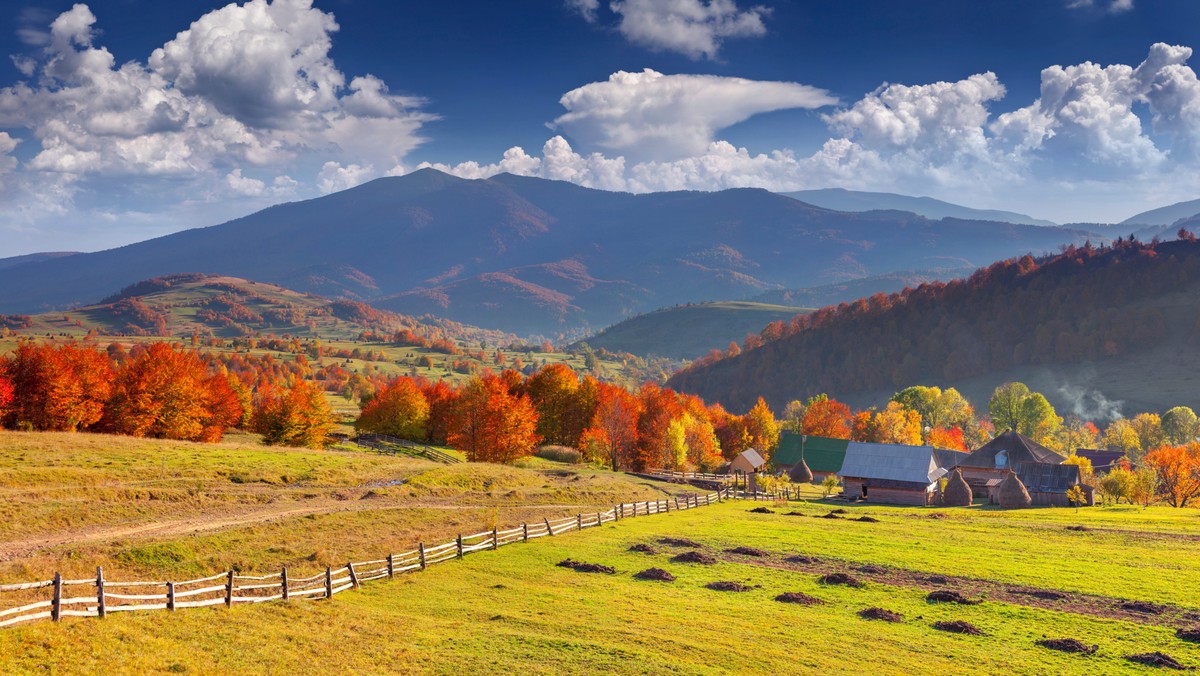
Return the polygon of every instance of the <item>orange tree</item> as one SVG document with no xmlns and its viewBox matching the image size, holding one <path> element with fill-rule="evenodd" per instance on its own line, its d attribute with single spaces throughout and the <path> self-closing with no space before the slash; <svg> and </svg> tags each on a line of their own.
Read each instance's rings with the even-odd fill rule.
<svg viewBox="0 0 1200 676">
<path fill-rule="evenodd" d="M 5 421 L 10 425 L 26 425 L 36 430 L 73 431 L 85 429 L 100 421 L 112 386 L 113 374 L 107 354 L 72 342 L 56 347 L 23 340 L 12 355 L 0 360 L 0 373 L 12 383 L 14 397 Z"/>
<path fill-rule="evenodd" d="M 527 396 L 512 391 L 513 377 L 486 373 L 472 379 L 460 390 L 448 433 L 449 444 L 465 452 L 469 460 L 476 461 L 507 463 L 532 453 L 539 440 L 536 430 L 537 415 Z"/>
<path fill-rule="evenodd" d="M 280 392 L 271 386 L 265 386 L 257 393 L 254 413 L 252 419 L 252 430 L 263 435 L 264 443 L 319 448 L 325 445 L 334 426 L 332 411 L 322 392 L 315 384 L 305 381 L 297 381 L 290 390 Z"/>
<path fill-rule="evenodd" d="M 802 429 L 804 434 L 808 435 L 844 439 L 850 438 L 852 414 L 850 408 L 845 404 L 822 395 L 809 401 L 806 407 L 802 423 Z"/>
<path fill-rule="evenodd" d="M 413 379 L 406 377 L 400 377 L 393 380 L 377 391 L 363 407 L 360 417 L 355 423 L 355 428 L 359 430 L 384 434 L 404 439 L 421 440 L 426 439 L 426 429 L 430 415 L 430 406 L 421 389 Z"/>
<path fill-rule="evenodd" d="M 1200 495 L 1200 443 L 1194 442 L 1186 445 L 1174 446 L 1162 446 L 1146 454 L 1143 460 L 1148 467 L 1153 469 L 1157 476 L 1160 494 L 1175 507 L 1186 507 L 1189 501 Z"/>
</svg>

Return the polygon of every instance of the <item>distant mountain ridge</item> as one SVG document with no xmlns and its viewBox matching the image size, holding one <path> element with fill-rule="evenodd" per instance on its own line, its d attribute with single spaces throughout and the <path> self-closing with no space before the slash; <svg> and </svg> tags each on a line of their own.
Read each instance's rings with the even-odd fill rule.
<svg viewBox="0 0 1200 676">
<path fill-rule="evenodd" d="M 35 253 L 4 258 L 0 258 L 0 269 L 4 269 L 28 264 L 63 258 L 77 254 L 79 252 L 39 252 Z"/>
<path fill-rule="evenodd" d="M 278 284 L 302 292 L 355 299 L 411 316 L 429 312 L 463 323 L 521 334 L 574 335 L 656 308 L 715 298 L 745 298 L 776 288 L 801 288 L 906 269 L 976 266 L 1021 253 L 1049 251 L 1099 237 L 1087 231 L 972 220 L 934 220 L 899 212 L 847 213 L 823 209 L 760 189 L 632 194 L 594 190 L 563 182 L 502 174 L 486 180 L 464 180 L 430 169 L 383 179 L 319 198 L 276 206 L 220 225 L 190 230 L 115 249 L 0 270 L 0 313 L 32 313 L 91 303 L 139 280 L 193 270 Z"/>
<path fill-rule="evenodd" d="M 891 193 L 855 191 L 838 188 L 784 192 L 780 194 L 823 208 L 848 212 L 861 212 L 877 210 L 888 210 L 905 211 L 936 220 L 948 218 L 1005 222 L 1028 225 L 1049 226 L 1058 225 L 1053 222 L 1010 211 L 971 208 L 927 197 L 917 197 Z"/>
<path fill-rule="evenodd" d="M 1146 225 L 1171 226 L 1181 220 L 1200 215 L 1200 199 L 1176 203 L 1137 214 L 1121 222 L 1120 225 Z"/>
</svg>

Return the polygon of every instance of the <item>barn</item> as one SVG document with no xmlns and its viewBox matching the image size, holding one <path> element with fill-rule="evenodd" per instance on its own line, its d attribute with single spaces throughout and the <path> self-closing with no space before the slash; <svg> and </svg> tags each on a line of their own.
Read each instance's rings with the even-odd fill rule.
<svg viewBox="0 0 1200 676">
<path fill-rule="evenodd" d="M 819 483 L 829 476 L 840 474 L 849 442 L 845 440 L 784 432 L 781 436 L 779 444 L 774 456 L 774 463 L 779 470 L 787 472 L 803 458 L 812 473 L 814 483 Z"/>
<path fill-rule="evenodd" d="M 946 474 L 946 470 L 939 467 L 932 447 L 858 442 L 849 442 L 841 472 L 845 497 L 852 499 L 864 499 L 871 502 L 912 505 L 930 505 L 938 488 L 938 480 Z"/>
<path fill-rule="evenodd" d="M 1030 496 L 1032 505 L 1055 506 L 1072 506 L 1066 494 L 1074 486 L 1083 486 L 1087 505 L 1094 505 L 1093 491 L 1091 487 L 1081 484 L 1078 466 L 1073 464 L 1020 463 L 1015 470 L 1018 477 Z"/>
<path fill-rule="evenodd" d="M 958 459 L 957 467 L 962 468 L 964 478 L 977 494 L 988 494 L 988 481 L 998 479 L 1003 480 L 1009 470 L 1014 470 L 1023 463 L 1030 463 L 1050 465 L 1060 465 L 1065 458 L 1024 436 L 1009 429 L 963 458 Z"/>
</svg>

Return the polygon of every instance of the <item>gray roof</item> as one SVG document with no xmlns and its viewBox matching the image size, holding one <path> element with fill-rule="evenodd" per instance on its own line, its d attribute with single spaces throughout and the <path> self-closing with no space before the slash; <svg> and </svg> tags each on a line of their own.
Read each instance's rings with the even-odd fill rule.
<svg viewBox="0 0 1200 676">
<path fill-rule="evenodd" d="M 1031 462 L 1026 462 L 1018 465 L 1016 470 L 1018 477 L 1030 492 L 1064 493 L 1080 483 L 1079 468 L 1073 464 L 1061 464 L 1057 465 Z"/>
<path fill-rule="evenodd" d="M 843 464 L 841 475 L 847 477 L 890 480 L 930 485 L 946 474 L 946 470 L 938 467 L 933 448 L 926 446 L 914 446 L 859 442 L 850 442 L 847 448 L 846 458 Z"/>
<path fill-rule="evenodd" d="M 1009 430 L 1002 433 L 986 444 L 965 457 L 960 459 L 957 466 L 970 468 L 1011 469 L 1024 462 L 1034 462 L 1050 464 L 1061 464 L 1066 458 L 1018 433 Z M 997 466 L 997 456 L 1002 450 L 1005 454 L 1005 460 L 1001 466 Z"/>
<path fill-rule="evenodd" d="M 766 460 L 753 448 L 749 448 L 737 456 L 734 461 L 734 467 L 736 470 L 741 463 L 737 461 L 740 459 L 750 466 L 750 468 L 756 470 L 766 464 Z"/>
</svg>

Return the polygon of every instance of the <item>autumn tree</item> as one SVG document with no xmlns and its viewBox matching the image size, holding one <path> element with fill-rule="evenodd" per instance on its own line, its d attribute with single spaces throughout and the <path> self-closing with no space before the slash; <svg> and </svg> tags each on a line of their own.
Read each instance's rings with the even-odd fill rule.
<svg viewBox="0 0 1200 676">
<path fill-rule="evenodd" d="M 240 404 L 226 379 L 210 380 L 205 365 L 195 352 L 178 349 L 169 343 L 157 342 L 138 352 L 116 375 L 112 393 L 105 408 L 104 427 L 110 431 L 131 436 L 191 440 L 219 440 L 225 428 L 240 422 L 242 415 Z"/>
<path fill-rule="evenodd" d="M 1018 382 L 1008 382 L 996 388 L 988 404 L 988 411 L 996 430 L 1008 430 L 1019 431 L 1022 418 L 1023 403 L 1031 394 L 1029 389 L 1025 384 Z"/>
<path fill-rule="evenodd" d="M 797 400 L 792 400 L 787 403 L 783 411 L 780 426 L 781 431 L 786 431 L 800 434 L 801 430 L 804 411 L 804 403 Z"/>
<path fill-rule="evenodd" d="M 1066 420 L 1052 436 L 1043 443 L 1046 447 L 1056 451 L 1065 456 L 1070 456 L 1080 449 L 1096 448 L 1099 443 L 1100 433 L 1093 423 L 1084 421 L 1076 416 L 1069 416 Z"/>
<path fill-rule="evenodd" d="M 938 427 L 931 428 L 926 432 L 925 439 L 926 444 L 938 448 L 961 451 L 968 451 L 963 431 L 960 427 L 955 426 L 949 429 Z"/>
<path fill-rule="evenodd" d="M 1167 442 L 1176 445 L 1180 445 L 1195 441 L 1198 432 L 1197 416 L 1191 408 L 1184 406 L 1177 406 L 1166 411 L 1161 418 L 1161 428 Z"/>
<path fill-rule="evenodd" d="M 536 432 L 537 414 L 527 396 L 515 393 L 511 390 L 512 379 L 486 373 L 472 379 L 460 391 L 448 435 L 449 444 L 464 451 L 470 461 L 508 463 L 532 453 L 540 439 Z"/>
<path fill-rule="evenodd" d="M 1138 434 L 1139 444 L 1142 449 L 1152 449 L 1166 444 L 1166 437 L 1163 430 L 1160 416 L 1152 413 L 1142 413 L 1135 416 L 1130 422 L 1134 430 Z"/>
<path fill-rule="evenodd" d="M 1118 450 L 1124 453 L 1133 461 L 1140 459 L 1143 450 L 1138 432 L 1129 420 L 1124 418 L 1118 418 L 1108 425 L 1103 436 L 1102 443 L 1107 450 Z"/>
<path fill-rule="evenodd" d="M 426 429 L 425 441 L 432 444 L 443 445 L 447 444 L 449 432 L 455 413 L 458 396 L 457 391 L 441 380 L 435 382 L 421 381 L 420 386 L 421 391 L 429 407 Z"/>
<path fill-rule="evenodd" d="M 547 443 L 576 447 L 583 432 L 589 423 L 597 403 L 597 382 L 593 376 L 587 376 L 581 380 L 569 366 L 560 363 L 547 365 L 528 379 L 524 387 L 538 414 L 538 432 Z"/>
<path fill-rule="evenodd" d="M 298 381 L 288 390 L 280 391 L 269 385 L 258 392 L 252 422 L 252 430 L 263 435 L 264 443 L 303 447 L 321 448 L 326 445 L 334 426 L 332 410 L 320 389 L 313 383 L 306 381 Z"/>
<path fill-rule="evenodd" d="M 1200 495 L 1200 443 L 1194 442 L 1186 445 L 1176 446 L 1162 446 L 1147 453 L 1144 458 L 1147 467 L 1153 469 L 1157 476 L 1159 492 L 1172 506 L 1179 508 L 1187 506 L 1189 502 Z"/>
<path fill-rule="evenodd" d="M 11 381 L 4 377 L 0 376 L 0 423 L 4 420 L 5 414 L 8 406 L 12 403 L 14 396 L 14 390 Z"/>
<path fill-rule="evenodd" d="M 387 435 L 399 438 L 418 441 L 425 439 L 430 415 L 430 406 L 420 388 L 412 378 L 400 377 L 391 381 L 376 391 L 362 409 L 360 416 L 354 425 L 357 430 Z"/>
<path fill-rule="evenodd" d="M 922 423 L 921 416 L 918 412 L 907 409 L 899 403 L 893 401 L 888 403 L 884 410 L 874 414 L 875 441 L 882 443 L 912 445 L 920 445 L 922 438 Z"/>
<path fill-rule="evenodd" d="M 72 342 L 56 347 L 23 340 L 10 356 L 0 360 L 0 373 L 10 381 L 14 391 L 14 399 L 8 410 L 6 422 L 9 426 L 27 425 L 37 430 L 58 431 L 74 431 L 87 429 L 101 420 L 106 402 L 112 390 L 113 373 L 107 354 Z"/>
<path fill-rule="evenodd" d="M 779 427 L 771 410 L 763 398 L 759 397 L 755 405 L 744 417 L 745 432 L 749 435 L 751 446 L 760 452 L 763 457 L 769 460 L 778 445 L 779 439 Z"/>
<path fill-rule="evenodd" d="M 708 418 L 712 425 L 719 444 L 722 456 L 726 460 L 731 460 L 751 446 L 751 439 L 746 429 L 744 417 L 732 415 L 718 403 L 714 403 L 707 408 Z"/>
<path fill-rule="evenodd" d="M 638 425 L 638 456 L 632 464 L 635 469 L 644 469 L 659 462 L 666 456 L 668 445 L 668 433 L 671 422 L 682 415 L 683 411 L 678 395 L 672 390 L 647 382 L 638 390 L 638 398 L 640 402 Z"/>
<path fill-rule="evenodd" d="M 803 433 L 808 435 L 844 439 L 850 438 L 850 424 L 852 416 L 850 408 L 845 404 L 824 395 L 819 395 L 807 403 L 802 424 Z"/>
<path fill-rule="evenodd" d="M 623 467 L 632 467 L 637 445 L 637 427 L 640 411 L 640 404 L 637 398 L 623 388 L 607 384 L 600 384 L 598 391 L 598 403 L 590 424 L 581 441 L 591 444 L 602 452 L 611 465 L 613 471 L 618 471 Z"/>
</svg>

